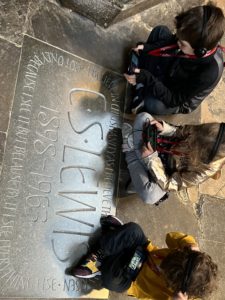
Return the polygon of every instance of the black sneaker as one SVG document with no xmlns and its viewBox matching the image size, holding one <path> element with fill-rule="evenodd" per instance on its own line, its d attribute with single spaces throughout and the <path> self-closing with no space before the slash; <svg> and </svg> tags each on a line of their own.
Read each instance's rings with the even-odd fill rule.
<svg viewBox="0 0 225 300">
<path fill-rule="evenodd" d="M 168 192 L 166 193 L 165 194 L 160 200 L 155 203 L 155 206 L 157 206 L 169 198 L 169 193 Z"/>
<path fill-rule="evenodd" d="M 93 254 L 88 255 L 80 265 L 74 268 L 72 272 L 71 272 L 73 276 L 80 278 L 92 278 L 96 276 L 101 275 L 101 273 L 97 266 L 96 265 L 97 261 L 97 257 L 96 255 L 92 253 Z"/>
<path fill-rule="evenodd" d="M 101 217 L 100 222 L 101 226 L 104 227 L 115 227 L 113 228 L 120 226 L 124 225 L 123 224 L 123 222 L 116 217 L 111 215 L 107 215 L 109 216 L 105 216 Z"/>
</svg>

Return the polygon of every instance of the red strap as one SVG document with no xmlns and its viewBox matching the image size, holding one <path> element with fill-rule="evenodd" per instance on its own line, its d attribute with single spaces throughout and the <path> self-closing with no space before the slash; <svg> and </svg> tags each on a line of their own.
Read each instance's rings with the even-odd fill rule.
<svg viewBox="0 0 225 300">
<path fill-rule="evenodd" d="M 160 153 L 167 153 L 173 155 L 173 154 L 179 156 L 185 157 L 186 156 L 185 153 L 180 152 L 175 150 L 167 150 L 161 147 L 157 146 L 156 150 Z"/>
<path fill-rule="evenodd" d="M 155 49 L 148 52 L 148 55 L 164 57 L 175 57 L 188 58 L 195 59 L 200 58 L 195 55 L 184 54 L 180 55 L 178 54 L 164 53 L 169 50 L 176 49 L 178 50 L 179 48 L 177 44 L 173 44 L 167 46 Z M 224 53 L 225 51 L 225 47 L 218 45 L 218 46 L 214 48 L 211 50 L 207 51 L 207 53 L 203 56 L 204 58 L 209 56 L 216 52 L 216 51 L 219 47 Z"/>
<path fill-rule="evenodd" d="M 171 141 L 161 138 L 157 138 L 157 143 L 162 143 L 173 144 L 174 145 L 179 143 L 180 142 Z"/>
<path fill-rule="evenodd" d="M 168 50 L 175 49 L 179 49 L 178 45 L 177 44 L 174 44 L 170 45 L 163 47 L 152 50 L 147 53 L 150 55 L 156 56 L 160 56 L 164 55 L 168 56 L 170 54 L 163 53 L 162 55 L 162 52 L 164 52 Z"/>
</svg>

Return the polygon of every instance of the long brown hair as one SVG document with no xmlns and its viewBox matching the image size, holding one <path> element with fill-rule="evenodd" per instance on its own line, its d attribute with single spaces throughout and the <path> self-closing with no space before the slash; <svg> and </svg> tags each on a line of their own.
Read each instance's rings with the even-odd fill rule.
<svg viewBox="0 0 225 300">
<path fill-rule="evenodd" d="M 207 164 L 210 153 L 215 144 L 220 127 L 220 123 L 205 123 L 207 124 L 191 125 L 185 125 L 181 130 L 180 134 L 178 135 L 185 136 L 191 149 L 191 155 L 192 163 L 196 165 L 200 163 Z M 225 158 L 225 134 L 217 152 L 213 160 L 217 160 L 221 158 Z"/>
<path fill-rule="evenodd" d="M 203 47 L 209 50 L 214 48 L 218 43 L 222 37 L 224 33 L 225 21 L 223 12 L 220 8 L 215 6 L 211 1 L 207 5 L 207 11 L 209 11 L 209 16 L 207 16 L 207 20 L 205 20 L 203 6 L 197 6 L 179 14 L 175 18 L 175 25 L 177 32 L 177 36 L 180 40 L 184 40 L 189 42 L 193 49 L 203 48 Z"/>
<path fill-rule="evenodd" d="M 175 292 L 180 292 L 181 288 L 186 265 L 190 256 L 194 252 L 196 252 L 195 260 L 189 283 L 187 287 L 187 293 L 189 297 L 198 297 L 202 298 L 207 297 L 215 290 L 217 286 L 216 282 L 218 269 L 217 265 L 213 262 L 211 257 L 205 253 L 201 252 L 197 252 L 190 249 L 185 249 L 183 250 L 175 250 L 165 258 L 162 262 L 160 266 L 163 271 L 164 276 L 169 288 L 170 288 Z"/>
</svg>

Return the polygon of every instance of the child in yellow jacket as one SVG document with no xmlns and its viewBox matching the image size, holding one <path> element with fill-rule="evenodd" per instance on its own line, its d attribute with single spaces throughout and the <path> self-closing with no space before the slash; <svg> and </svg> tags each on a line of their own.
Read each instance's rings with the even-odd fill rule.
<svg viewBox="0 0 225 300">
<path fill-rule="evenodd" d="M 171 299 L 176 300 L 185 300 L 196 297 L 201 298 L 207 296 L 214 290 L 217 274 L 217 266 L 212 260 L 210 256 L 200 251 L 195 240 L 192 236 L 177 232 L 168 233 L 166 237 L 167 248 L 160 249 L 152 244 L 145 236 L 141 228 L 138 224 L 132 222 L 124 224 L 118 219 L 112 216 L 108 216 L 101 219 L 103 233 L 94 252 L 85 257 L 82 263 L 73 269 L 72 273 L 75 277 L 84 278 L 91 278 L 101 274 L 102 280 L 102 286 L 116 292 L 123 292 L 127 290 L 127 294 L 143 300 L 167 300 Z"/>
</svg>

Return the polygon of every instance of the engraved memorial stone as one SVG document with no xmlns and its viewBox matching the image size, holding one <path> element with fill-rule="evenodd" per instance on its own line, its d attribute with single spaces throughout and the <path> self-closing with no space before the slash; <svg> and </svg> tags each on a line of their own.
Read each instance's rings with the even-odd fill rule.
<svg viewBox="0 0 225 300">
<path fill-rule="evenodd" d="M 88 281 L 79 280 L 65 274 L 65 270 L 85 252 L 88 239 L 98 226 L 101 214 L 115 214 L 115 200 L 118 177 L 121 130 L 121 104 L 124 82 L 119 75 L 109 74 L 101 67 L 25 35 L 7 140 L 2 172 L 0 212 L 0 298 L 13 297 L 78 298 L 82 295 L 98 298 L 106 297 L 107 293 L 100 291 L 90 294 L 91 288 Z"/>
</svg>

